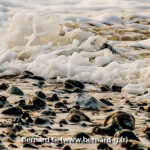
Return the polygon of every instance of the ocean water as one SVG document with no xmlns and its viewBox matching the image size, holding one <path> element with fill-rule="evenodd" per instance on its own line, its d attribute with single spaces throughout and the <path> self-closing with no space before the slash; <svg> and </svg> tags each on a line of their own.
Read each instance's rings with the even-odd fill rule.
<svg viewBox="0 0 150 150">
<path fill-rule="evenodd" d="M 122 92 L 129 94 L 141 94 L 149 90 L 150 86 L 150 14 L 150 0 L 106 0 L 108 1 L 100 0 L 0 0 L 0 76 L 20 74 L 22 71 L 27 70 L 31 71 L 48 79 L 56 77 L 59 80 L 65 80 L 66 78 L 70 78 L 85 82 L 103 84 L 111 86 L 115 84 L 123 86 Z M 107 48 L 101 50 L 101 48 L 104 43 L 108 43 L 114 47 L 119 54 L 114 54 Z M 149 93 L 144 97 L 148 99 L 150 98 Z M 142 99 L 143 97 L 137 98 Z"/>
</svg>

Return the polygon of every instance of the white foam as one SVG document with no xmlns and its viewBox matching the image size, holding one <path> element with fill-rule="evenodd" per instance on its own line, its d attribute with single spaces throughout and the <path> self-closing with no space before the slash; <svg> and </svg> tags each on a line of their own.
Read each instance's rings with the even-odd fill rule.
<svg viewBox="0 0 150 150">
<path fill-rule="evenodd" d="M 127 93 L 136 94 L 142 93 L 149 89 L 150 85 L 148 81 L 150 74 L 149 68 L 150 62 L 148 58 L 140 58 L 140 52 L 135 50 L 134 47 L 150 49 L 150 41 L 149 39 L 138 41 L 122 41 L 108 41 L 115 49 L 121 53 L 121 55 L 115 55 L 108 49 L 99 50 L 104 42 L 108 42 L 104 37 L 94 34 L 89 27 L 88 24 L 94 25 L 100 28 L 114 26 L 119 29 L 126 29 L 128 28 L 142 30 L 149 30 L 149 26 L 144 24 L 138 24 L 134 23 L 137 18 L 138 22 L 142 19 L 150 19 L 149 14 L 150 0 L 130 0 L 132 1 L 125 0 L 120 3 L 120 0 L 108 0 L 106 1 L 102 0 L 96 1 L 98 0 L 72 0 L 68 1 L 64 0 L 56 0 L 58 1 L 48 0 L 4 0 L 0 2 L 0 76 L 11 74 L 18 74 L 24 70 L 28 70 L 38 75 L 44 76 L 46 78 L 59 77 L 59 80 L 66 78 L 73 78 L 81 81 L 105 84 L 110 86 L 115 83 L 123 86 L 124 87 L 122 91 Z M 104 31 L 100 31 L 106 35 L 114 33 L 114 31 L 108 31 L 109 32 Z M 59 35 L 61 29 L 64 36 Z M 125 47 L 130 46 L 130 50 Z M 63 25 L 68 23 L 68 26 Z"/>
</svg>

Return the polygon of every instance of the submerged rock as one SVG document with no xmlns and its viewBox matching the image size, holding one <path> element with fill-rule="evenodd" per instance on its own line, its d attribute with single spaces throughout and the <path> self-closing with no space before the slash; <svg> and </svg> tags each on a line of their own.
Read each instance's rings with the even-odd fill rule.
<svg viewBox="0 0 150 150">
<path fill-rule="evenodd" d="M 0 96 L 0 108 L 5 107 L 3 106 L 7 103 L 6 98 L 5 96 Z"/>
<path fill-rule="evenodd" d="M 80 88 L 80 89 L 84 89 L 84 84 L 81 82 L 74 80 L 66 80 L 64 84 L 65 88 L 69 89 Z"/>
<path fill-rule="evenodd" d="M 135 118 L 129 113 L 121 111 L 117 111 L 107 116 L 104 122 L 105 127 L 106 126 L 111 124 L 114 123 L 118 124 L 122 129 L 126 129 L 133 130 L 135 129 Z"/>
<path fill-rule="evenodd" d="M 3 111 L 2 114 L 8 115 L 21 116 L 23 112 L 22 111 L 20 108 L 14 107 L 10 107 L 12 108 L 9 108 Z"/>
<path fill-rule="evenodd" d="M 82 112 L 74 108 L 70 110 L 68 116 L 67 114 L 66 120 L 70 121 L 71 122 L 75 122 L 86 121 L 90 122 L 90 118 L 87 116 Z"/>
<path fill-rule="evenodd" d="M 9 87 L 9 85 L 5 83 L 2 83 L 0 86 L 0 90 L 7 90 Z"/>
<path fill-rule="evenodd" d="M 131 131 L 127 129 L 123 129 L 117 132 L 116 133 L 114 136 L 114 137 L 121 138 L 121 137 L 126 138 L 129 140 L 133 139 L 132 140 L 140 141 L 136 135 Z"/>
<path fill-rule="evenodd" d="M 114 150 L 106 143 L 101 143 L 97 146 L 97 150 Z"/>
<path fill-rule="evenodd" d="M 121 143 L 121 147 L 125 148 L 127 150 L 147 150 L 147 149 L 141 142 L 134 140 L 130 140 L 127 142 Z"/>
<path fill-rule="evenodd" d="M 100 110 L 100 108 L 106 106 L 105 104 L 97 100 L 93 97 L 83 94 L 79 93 L 81 94 L 78 94 L 77 98 L 76 103 L 80 105 L 79 106 L 85 109 L 92 110 Z"/>
<path fill-rule="evenodd" d="M 23 96 L 24 94 L 22 90 L 15 86 L 11 87 L 8 89 L 8 91 L 11 95 L 12 94 Z"/>
</svg>

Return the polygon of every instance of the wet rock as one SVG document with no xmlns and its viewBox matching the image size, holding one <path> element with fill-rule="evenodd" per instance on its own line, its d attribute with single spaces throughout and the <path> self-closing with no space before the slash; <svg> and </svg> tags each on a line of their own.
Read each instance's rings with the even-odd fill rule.
<svg viewBox="0 0 150 150">
<path fill-rule="evenodd" d="M 117 85 L 113 85 L 111 89 L 112 89 L 112 92 L 121 92 L 122 88 L 122 87 Z"/>
<path fill-rule="evenodd" d="M 67 108 L 67 107 L 64 103 L 60 102 L 57 102 L 54 107 L 57 108 Z"/>
<path fill-rule="evenodd" d="M 74 108 L 70 110 L 68 116 L 67 114 L 66 120 L 70 121 L 71 122 L 76 122 L 74 123 L 82 121 L 86 121 L 90 122 L 90 118 L 87 116 L 82 112 Z"/>
<path fill-rule="evenodd" d="M 17 116 L 21 116 L 22 114 L 23 113 L 21 109 L 16 107 L 12 107 L 10 108 L 9 108 L 3 111 L 2 114 L 9 115 Z"/>
<path fill-rule="evenodd" d="M 21 75 L 20 77 L 21 79 L 32 78 L 34 74 L 32 72 L 28 71 L 24 71 Z"/>
<path fill-rule="evenodd" d="M 16 149 L 14 148 L 19 148 L 17 146 L 13 144 L 9 144 L 8 147 Z"/>
<path fill-rule="evenodd" d="M 145 146 L 140 142 L 135 140 L 130 140 L 127 142 L 121 143 L 121 147 L 125 148 L 127 150 L 147 150 Z"/>
<path fill-rule="evenodd" d="M 6 98 L 5 96 L 0 96 L 0 108 L 4 107 L 6 103 L 7 103 Z"/>
<path fill-rule="evenodd" d="M 37 91 L 39 92 L 36 92 L 37 97 L 42 98 L 40 99 L 45 99 L 47 97 L 46 94 L 41 91 Z"/>
<path fill-rule="evenodd" d="M 20 107 L 24 107 L 26 104 L 25 100 L 21 100 L 17 102 L 19 103 L 18 104 Z"/>
<path fill-rule="evenodd" d="M 40 124 L 38 125 L 47 124 L 53 124 L 55 123 L 51 120 L 47 118 L 45 118 L 39 117 L 35 119 L 35 124 Z"/>
<path fill-rule="evenodd" d="M 11 95 L 12 94 L 23 96 L 24 94 L 22 90 L 15 86 L 11 87 L 8 89 L 8 91 Z"/>
<path fill-rule="evenodd" d="M 146 134 L 147 137 L 150 141 L 150 131 L 147 131 Z"/>
<path fill-rule="evenodd" d="M 100 101 L 108 106 L 113 106 L 113 104 L 107 100 L 103 99 L 100 99 Z"/>
<path fill-rule="evenodd" d="M 43 115 L 50 116 L 56 116 L 56 112 L 51 109 L 47 110 L 46 110 L 42 112 Z"/>
<path fill-rule="evenodd" d="M 74 80 L 66 80 L 64 84 L 65 88 L 68 89 L 72 89 L 77 88 L 84 89 L 84 84 L 81 82 Z"/>
<path fill-rule="evenodd" d="M 114 136 L 114 137 L 121 138 L 121 137 L 126 138 L 129 140 L 133 140 L 140 141 L 136 135 L 131 131 L 127 129 L 123 129 L 117 132 L 116 133 Z"/>
<path fill-rule="evenodd" d="M 31 102 L 33 109 L 38 109 L 36 110 L 44 109 L 46 106 L 47 105 L 45 101 L 38 97 L 33 97 L 32 101 Z"/>
<path fill-rule="evenodd" d="M 105 126 L 109 125 L 113 123 L 118 124 L 122 129 L 126 129 L 133 130 L 135 129 L 135 118 L 129 113 L 121 111 L 117 111 L 107 116 L 104 122 L 104 123 Z"/>
<path fill-rule="evenodd" d="M 46 129 L 45 129 L 43 130 L 42 131 L 43 134 L 48 134 L 50 132 Z"/>
<path fill-rule="evenodd" d="M 37 147 L 31 144 L 27 143 L 26 142 L 23 146 L 23 147 L 28 148 L 35 149 L 39 149 Z"/>
<path fill-rule="evenodd" d="M 45 81 L 45 79 L 43 77 L 39 76 L 33 76 L 32 79 L 33 79 L 41 81 Z"/>
<path fill-rule="evenodd" d="M 52 102 L 57 101 L 59 101 L 59 99 L 57 95 L 58 94 L 53 94 L 52 97 L 48 97 L 47 100 Z"/>
<path fill-rule="evenodd" d="M 63 119 L 59 122 L 60 126 L 61 124 L 68 125 L 68 122 L 64 119 Z"/>
<path fill-rule="evenodd" d="M 108 126 L 106 127 L 99 127 L 97 126 L 92 129 L 92 133 L 100 135 L 105 135 L 114 136 L 114 134 L 118 131 L 122 129 L 118 124 L 113 123 Z"/>
<path fill-rule="evenodd" d="M 17 132 L 19 132 L 23 130 L 23 127 L 20 125 L 15 125 L 13 129 Z"/>
<path fill-rule="evenodd" d="M 27 112 L 24 112 L 21 117 L 21 118 L 25 120 L 25 122 L 29 122 L 27 123 L 31 122 L 29 123 L 33 122 L 32 118 L 30 116 Z"/>
<path fill-rule="evenodd" d="M 101 143 L 97 146 L 97 150 L 114 150 L 106 143 Z"/>
<path fill-rule="evenodd" d="M 9 85 L 5 83 L 2 83 L 0 86 L 0 90 L 7 90 L 9 87 Z"/>
<path fill-rule="evenodd" d="M 65 145 L 62 149 L 63 150 L 71 150 L 71 147 L 69 145 Z"/>
<path fill-rule="evenodd" d="M 0 144 L 0 150 L 8 150 L 4 145 Z"/>
<path fill-rule="evenodd" d="M 80 105 L 79 106 L 85 109 L 90 110 L 100 110 L 100 108 L 106 106 L 105 104 L 99 101 L 98 101 L 93 97 L 83 94 L 79 93 L 81 94 L 78 94 L 77 98 L 76 103 Z"/>
<path fill-rule="evenodd" d="M 99 89 L 100 88 L 102 92 L 107 92 L 112 90 L 106 85 L 101 85 L 103 84 L 99 85 Z"/>
<path fill-rule="evenodd" d="M 81 141 L 82 143 L 84 139 L 90 139 L 91 138 L 88 134 L 83 132 L 80 132 L 76 134 L 75 133 L 74 138 L 82 140 Z"/>
</svg>

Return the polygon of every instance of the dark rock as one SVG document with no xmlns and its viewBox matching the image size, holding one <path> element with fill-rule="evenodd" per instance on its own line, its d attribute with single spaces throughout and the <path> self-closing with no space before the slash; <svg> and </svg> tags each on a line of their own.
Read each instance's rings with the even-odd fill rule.
<svg viewBox="0 0 150 150">
<path fill-rule="evenodd" d="M 9 85 L 5 83 L 2 83 L 0 86 L 0 90 L 7 90 L 9 87 Z"/>
<path fill-rule="evenodd" d="M 0 144 L 0 150 L 8 150 L 4 145 Z"/>
<path fill-rule="evenodd" d="M 126 148 L 126 150 L 146 150 L 146 148 L 141 142 L 134 140 L 128 140 L 130 141 L 121 143 L 121 147 Z"/>
<path fill-rule="evenodd" d="M 34 74 L 32 72 L 28 71 L 24 71 L 21 75 L 20 77 L 21 79 L 32 78 Z"/>
<path fill-rule="evenodd" d="M 13 144 L 9 144 L 8 147 L 16 149 L 14 148 L 19 148 L 17 146 Z"/>
<path fill-rule="evenodd" d="M 25 143 L 23 146 L 23 147 L 28 148 L 35 149 L 39 149 L 37 147 L 31 144 Z"/>
<path fill-rule="evenodd" d="M 45 79 L 43 77 L 39 76 L 33 76 L 32 79 L 43 81 L 45 81 Z"/>
<path fill-rule="evenodd" d="M 64 87 L 68 89 L 81 88 L 79 89 L 84 89 L 84 84 L 78 81 L 74 80 L 66 80 L 64 84 L 66 86 Z"/>
<path fill-rule="evenodd" d="M 147 137 L 150 141 L 150 131 L 147 131 L 146 134 Z"/>
<path fill-rule="evenodd" d="M 87 124 L 86 123 L 82 123 L 81 126 L 83 127 L 87 127 Z"/>
<path fill-rule="evenodd" d="M 135 129 L 135 118 L 129 113 L 121 111 L 117 111 L 107 116 L 104 122 L 105 127 L 106 126 L 113 123 L 118 124 L 122 129 L 126 129 L 133 130 Z"/>
<path fill-rule="evenodd" d="M 100 50 L 102 50 L 106 48 L 108 48 L 112 53 L 113 54 L 119 54 L 120 56 L 120 53 L 119 53 L 110 45 L 106 43 L 105 43 L 101 46 Z"/>
<path fill-rule="evenodd" d="M 67 107 L 64 103 L 60 102 L 58 102 L 55 104 L 55 108 L 67 108 Z"/>
<path fill-rule="evenodd" d="M 121 92 L 122 88 L 122 87 L 117 85 L 113 85 L 112 88 L 112 92 Z"/>
<path fill-rule="evenodd" d="M 97 146 L 97 150 L 114 150 L 106 143 L 101 143 Z"/>
<path fill-rule="evenodd" d="M 22 90 L 17 87 L 13 86 L 12 88 L 11 86 L 8 90 L 9 93 L 12 94 L 23 96 L 24 94 Z"/>
<path fill-rule="evenodd" d="M 17 104 L 21 107 L 24 107 L 26 104 L 25 100 L 21 100 L 17 102 L 20 104 Z"/>
<path fill-rule="evenodd" d="M 67 114 L 66 120 L 70 121 L 71 122 L 75 122 L 86 121 L 90 122 L 90 118 L 87 116 L 82 112 L 74 108 L 70 110 L 68 116 Z"/>
<path fill-rule="evenodd" d="M 112 90 L 106 85 L 99 85 L 100 88 L 102 92 L 107 92 Z"/>
<path fill-rule="evenodd" d="M 69 145 L 65 145 L 62 149 L 63 150 L 71 150 L 71 147 Z"/>
<path fill-rule="evenodd" d="M 30 116 L 27 112 L 24 112 L 21 117 L 23 119 L 27 122 L 30 123 L 28 122 L 33 122 L 32 118 Z"/>
<path fill-rule="evenodd" d="M 52 97 L 48 97 L 47 100 L 52 102 L 57 101 L 59 101 L 59 99 L 57 95 L 58 94 L 53 94 Z"/>
<path fill-rule="evenodd" d="M 113 106 L 113 104 L 107 100 L 103 99 L 100 99 L 101 102 L 109 106 Z"/>
<path fill-rule="evenodd" d="M 76 134 L 75 133 L 74 138 L 82 140 L 81 141 L 82 143 L 84 139 L 90 139 L 91 138 L 88 134 L 83 132 L 80 132 Z"/>
<path fill-rule="evenodd" d="M 140 141 L 136 135 L 131 131 L 127 129 L 123 129 L 117 132 L 116 133 L 114 136 L 114 137 L 121 138 L 121 137 L 126 138 L 129 140 L 133 139 L 132 140 Z"/>
<path fill-rule="evenodd" d="M 55 123 L 51 120 L 50 120 L 47 118 L 45 118 L 39 117 L 35 119 L 35 124 L 53 124 Z"/>
<path fill-rule="evenodd" d="M 114 123 L 112 124 L 108 125 L 110 126 L 104 127 L 98 127 L 98 126 L 93 128 L 92 131 L 92 133 L 100 135 L 105 135 L 114 136 L 114 134 L 118 131 L 122 129 L 121 127 L 120 129 L 120 126 Z"/>
<path fill-rule="evenodd" d="M 16 140 L 17 137 L 16 134 L 13 133 L 9 135 L 12 140 Z"/>
<path fill-rule="evenodd" d="M 66 125 L 69 123 L 64 119 L 63 119 L 58 123 Z"/>
<path fill-rule="evenodd" d="M 46 110 L 41 113 L 45 115 L 48 116 L 56 116 L 56 112 L 51 109 L 47 110 Z"/>
<path fill-rule="evenodd" d="M 14 128 L 15 131 L 18 132 L 22 131 L 23 129 L 24 128 L 20 125 L 15 125 Z"/>
<path fill-rule="evenodd" d="M 23 113 L 21 109 L 16 107 L 12 107 L 10 108 L 9 108 L 3 111 L 2 114 L 9 115 L 17 116 L 21 116 L 22 114 Z"/>
<path fill-rule="evenodd" d="M 32 102 L 31 101 L 33 109 L 38 109 L 36 110 L 44 109 L 46 106 L 46 102 L 40 98 L 38 97 L 33 97 Z"/>
<path fill-rule="evenodd" d="M 44 99 L 48 96 L 44 95 L 46 94 L 41 91 L 37 91 L 39 92 L 36 92 L 36 94 L 39 98 Z"/>
<path fill-rule="evenodd" d="M 0 108 L 4 107 L 7 101 L 6 102 L 6 97 L 4 96 L 0 96 Z"/>
<path fill-rule="evenodd" d="M 48 134 L 50 132 L 46 129 L 43 129 L 42 132 L 44 134 Z"/>
<path fill-rule="evenodd" d="M 28 75 L 33 76 L 34 74 L 32 72 L 28 71 L 24 71 L 21 75 Z"/>
</svg>

